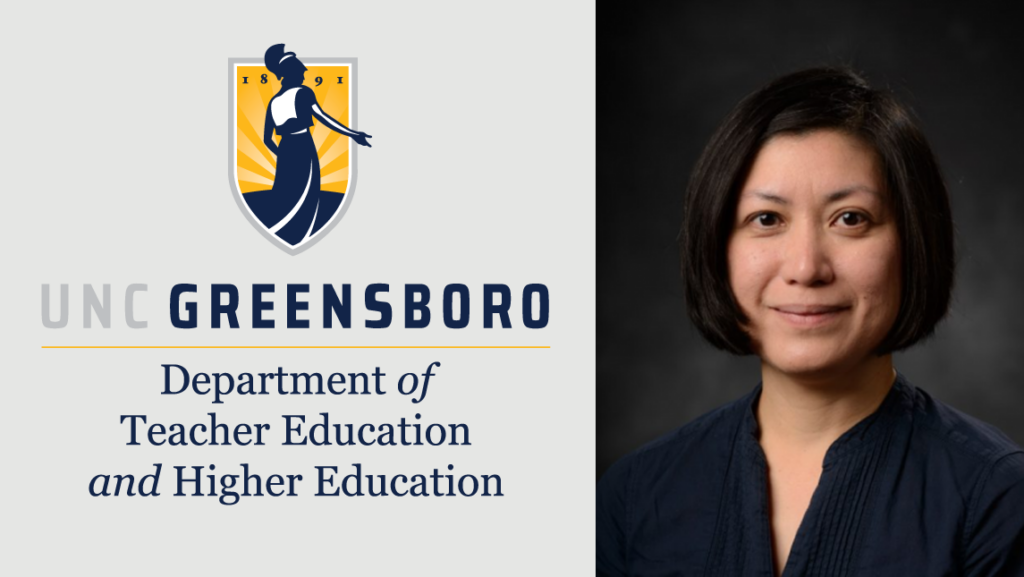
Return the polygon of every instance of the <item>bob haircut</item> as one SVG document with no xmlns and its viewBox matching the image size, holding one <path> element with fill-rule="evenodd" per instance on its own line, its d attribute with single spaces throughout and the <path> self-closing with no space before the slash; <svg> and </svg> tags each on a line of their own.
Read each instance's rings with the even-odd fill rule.
<svg viewBox="0 0 1024 577">
<path fill-rule="evenodd" d="M 906 110 L 889 93 L 871 88 L 862 77 L 848 69 L 824 67 L 800 71 L 775 80 L 742 100 L 718 128 L 697 162 L 688 185 L 682 229 L 679 241 L 688 315 L 705 338 L 716 347 L 741 355 L 753 353 L 750 338 L 741 326 L 749 322 L 737 304 L 728 282 L 727 245 L 733 228 L 738 194 L 762 145 L 779 134 L 802 134 L 817 130 L 836 130 L 857 138 L 871 146 L 880 158 L 884 185 L 897 225 L 902 266 L 900 308 L 895 322 L 876 351 L 879 355 L 907 348 L 931 333 L 948 310 L 955 273 L 954 234 L 948 193 L 933 152 Z"/>
</svg>

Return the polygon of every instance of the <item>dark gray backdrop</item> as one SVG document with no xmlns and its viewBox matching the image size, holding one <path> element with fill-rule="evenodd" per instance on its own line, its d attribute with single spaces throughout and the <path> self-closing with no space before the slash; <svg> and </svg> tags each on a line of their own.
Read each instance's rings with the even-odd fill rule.
<svg viewBox="0 0 1024 577">
<path fill-rule="evenodd" d="M 667 9 L 601 4 L 598 9 L 597 464 L 598 475 L 624 454 L 747 391 L 760 380 L 757 359 L 731 356 L 707 346 L 685 317 L 675 244 L 685 183 L 692 166 L 717 124 L 740 98 L 776 76 L 816 64 L 845 64 L 863 72 L 873 85 L 891 87 L 915 113 L 940 159 L 950 190 L 958 233 L 959 268 L 952 311 L 933 338 L 894 358 L 898 369 L 938 399 L 1001 428 L 1019 444 L 1024 444 L 1024 159 L 1024 39 L 1019 20 L 995 5 L 895 7 L 877 2 L 824 6 L 820 2 L 750 3 L 690 2 Z"/>
</svg>

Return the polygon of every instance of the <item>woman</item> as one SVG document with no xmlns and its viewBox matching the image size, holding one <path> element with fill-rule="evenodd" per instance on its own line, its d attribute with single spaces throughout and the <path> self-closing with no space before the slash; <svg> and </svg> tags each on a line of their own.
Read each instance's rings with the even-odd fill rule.
<svg viewBox="0 0 1024 577">
<path fill-rule="evenodd" d="M 598 486 L 598 573 L 609 575 L 1024 575 L 1024 452 L 998 431 L 936 401 L 893 369 L 892 354 L 929 335 L 948 308 L 954 272 L 953 231 L 948 195 L 929 145 L 904 109 L 889 94 L 873 89 L 851 71 L 823 67 L 779 78 L 741 102 L 714 135 L 695 168 L 689 186 L 681 242 L 688 311 L 697 328 L 713 345 L 737 354 L 757 354 L 761 360 L 762 382 L 749 395 L 702 417 L 615 463 Z"/>
<path fill-rule="evenodd" d="M 318 104 L 313 89 L 303 85 L 306 68 L 292 52 L 284 52 L 284 43 L 270 47 L 265 54 L 265 65 L 282 83 L 281 89 L 271 100 L 267 108 L 264 131 L 264 143 L 277 158 L 275 178 L 271 194 L 251 195 L 247 200 L 256 215 L 269 230 L 291 245 L 296 245 L 317 232 L 332 216 L 338 201 L 333 199 L 330 210 L 319 210 L 321 198 L 319 158 L 309 128 L 313 126 L 313 117 L 329 128 L 349 137 L 358 144 L 369 147 L 368 134 L 351 130 L 325 113 Z M 273 137 L 275 129 L 281 140 L 280 145 L 276 144 Z"/>
</svg>

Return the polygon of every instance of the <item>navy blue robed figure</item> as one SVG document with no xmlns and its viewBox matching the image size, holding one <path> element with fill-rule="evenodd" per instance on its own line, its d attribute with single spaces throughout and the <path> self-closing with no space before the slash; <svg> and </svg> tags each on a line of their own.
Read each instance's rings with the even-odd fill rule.
<svg viewBox="0 0 1024 577">
<path fill-rule="evenodd" d="M 370 146 L 368 134 L 350 129 L 330 116 L 321 109 L 311 88 L 303 85 L 306 68 L 293 52 L 284 52 L 284 43 L 269 47 L 265 54 L 265 65 L 282 83 L 281 90 L 271 99 L 266 112 L 264 132 L 264 144 L 277 158 L 276 174 L 272 190 L 249 193 L 243 196 L 259 220 L 273 233 L 289 244 L 293 246 L 312 236 L 326 224 L 337 210 L 343 198 L 344 194 L 320 190 L 320 168 L 318 155 L 310 131 L 314 115 L 322 124 L 364 146 Z M 280 145 L 276 144 L 273 137 L 274 131 L 281 137 Z"/>
</svg>

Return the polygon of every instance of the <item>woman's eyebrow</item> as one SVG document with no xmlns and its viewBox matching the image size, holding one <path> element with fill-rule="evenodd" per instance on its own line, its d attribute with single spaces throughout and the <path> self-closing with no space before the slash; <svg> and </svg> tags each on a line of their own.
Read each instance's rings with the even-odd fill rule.
<svg viewBox="0 0 1024 577">
<path fill-rule="evenodd" d="M 882 195 L 877 191 L 867 186 L 859 185 L 848 187 L 831 193 L 826 196 L 826 202 L 830 204 L 844 199 L 857 192 L 864 192 L 874 196 L 881 200 L 882 200 Z"/>
<path fill-rule="evenodd" d="M 790 204 L 789 200 L 774 193 L 763 191 L 746 191 L 743 196 L 753 196 L 771 202 L 782 205 L 786 205 Z"/>
<path fill-rule="evenodd" d="M 872 188 L 865 185 L 854 185 L 828 194 L 825 198 L 826 203 L 829 204 L 840 201 L 858 192 L 863 192 L 876 197 L 881 200 L 883 197 L 879 192 Z M 781 205 L 790 205 L 790 200 L 773 192 L 758 190 L 744 192 L 741 196 L 752 196 L 770 202 Z"/>
</svg>

